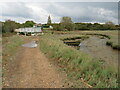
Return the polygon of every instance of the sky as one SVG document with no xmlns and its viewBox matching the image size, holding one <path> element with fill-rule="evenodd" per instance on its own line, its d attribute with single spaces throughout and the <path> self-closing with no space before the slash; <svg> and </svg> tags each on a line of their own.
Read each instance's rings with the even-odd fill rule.
<svg viewBox="0 0 120 90">
<path fill-rule="evenodd" d="M 108 21 L 112 21 L 113 23 L 118 24 L 118 0 L 90 0 L 84 0 L 84 3 L 83 0 L 64 0 L 64 3 L 63 0 L 59 1 L 59 0 L 40 0 L 41 1 L 35 0 L 34 1 L 28 0 L 11 0 L 11 2 L 8 0 L 1 0 L 0 3 L 0 21 L 4 21 L 8 19 L 9 19 L 22 23 L 28 20 L 32 20 L 36 22 L 37 23 L 46 23 L 47 21 L 48 16 L 50 15 L 53 23 L 59 23 L 61 19 L 63 16 L 67 16 L 71 17 L 73 22 L 79 22 L 96 23 L 104 23 Z"/>
</svg>

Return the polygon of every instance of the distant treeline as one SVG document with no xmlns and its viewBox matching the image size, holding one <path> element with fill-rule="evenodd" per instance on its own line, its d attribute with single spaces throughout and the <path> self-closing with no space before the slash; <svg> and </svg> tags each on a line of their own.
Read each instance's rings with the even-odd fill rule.
<svg viewBox="0 0 120 90">
<path fill-rule="evenodd" d="M 68 31 L 75 30 L 120 30 L 120 25 L 116 25 L 111 22 L 106 22 L 105 24 L 93 23 L 95 24 L 89 23 L 76 23 L 72 24 L 72 29 L 67 29 L 67 28 L 63 30 L 70 30 Z M 60 31 L 64 29 L 61 28 L 63 27 L 60 22 L 59 24 L 53 23 L 55 24 L 51 24 L 52 27 L 53 25 L 54 30 Z M 70 27 L 69 24 L 68 27 Z"/>
<path fill-rule="evenodd" d="M 54 30 L 69 30 L 67 31 L 74 30 L 120 30 L 120 25 L 115 25 L 113 22 L 109 21 L 104 24 L 94 23 L 95 24 L 89 23 L 73 23 L 72 19 L 70 18 L 72 17 L 69 17 L 65 16 L 67 17 L 62 17 L 60 23 L 58 24 L 51 24 L 54 28 Z"/>
<path fill-rule="evenodd" d="M 120 30 L 120 25 L 116 25 L 114 24 L 110 21 L 109 21 L 104 24 L 94 23 L 95 24 L 89 23 L 73 23 L 70 17 L 62 17 L 60 23 L 43 24 L 42 27 L 43 28 L 49 28 L 49 26 L 52 26 L 53 28 L 53 30 L 61 31 L 65 31 L 66 29 L 66 31 L 79 30 Z M 34 24 L 37 24 L 33 21 L 26 21 L 25 23 L 21 23 L 23 24 L 10 20 L 6 20 L 5 22 L 0 22 L 0 31 L 2 31 L 2 33 L 10 32 L 14 32 L 15 29 L 20 28 L 29 27 L 33 27 Z"/>
</svg>

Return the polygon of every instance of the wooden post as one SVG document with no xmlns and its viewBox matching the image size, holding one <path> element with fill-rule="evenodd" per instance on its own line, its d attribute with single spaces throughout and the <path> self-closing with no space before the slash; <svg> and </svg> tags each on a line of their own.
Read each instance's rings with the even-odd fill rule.
<svg viewBox="0 0 120 90">
<path fill-rule="evenodd" d="M 25 31 L 25 35 L 26 37 L 26 33 Z"/>
<path fill-rule="evenodd" d="M 17 35 L 19 35 L 19 32 L 17 32 Z"/>
</svg>

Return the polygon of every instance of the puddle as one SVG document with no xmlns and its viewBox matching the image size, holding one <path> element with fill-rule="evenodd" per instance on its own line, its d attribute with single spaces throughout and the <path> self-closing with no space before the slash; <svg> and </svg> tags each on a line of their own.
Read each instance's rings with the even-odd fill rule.
<svg viewBox="0 0 120 90">
<path fill-rule="evenodd" d="M 24 47 L 34 48 L 38 46 L 39 45 L 35 42 L 37 41 L 32 41 L 29 43 L 21 45 Z"/>
</svg>

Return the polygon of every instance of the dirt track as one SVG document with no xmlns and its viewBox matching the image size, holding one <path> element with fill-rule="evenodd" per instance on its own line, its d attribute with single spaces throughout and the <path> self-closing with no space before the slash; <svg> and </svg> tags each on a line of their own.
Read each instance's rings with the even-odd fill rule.
<svg viewBox="0 0 120 90">
<path fill-rule="evenodd" d="M 6 66 L 6 72 L 3 79 L 3 87 L 14 88 L 53 88 L 70 87 L 67 85 L 65 85 L 66 75 L 64 74 L 59 73 L 59 72 L 53 64 L 46 58 L 44 54 L 40 52 L 39 47 L 39 45 L 37 48 L 33 48 L 21 47 L 17 53 L 12 57 Z"/>
</svg>

